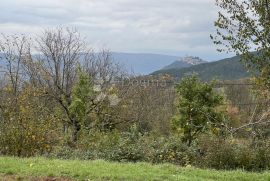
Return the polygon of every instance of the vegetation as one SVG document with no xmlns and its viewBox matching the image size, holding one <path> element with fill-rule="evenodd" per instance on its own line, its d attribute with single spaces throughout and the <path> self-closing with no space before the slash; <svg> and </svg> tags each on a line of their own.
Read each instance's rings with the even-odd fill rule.
<svg viewBox="0 0 270 181">
<path fill-rule="evenodd" d="M 242 169 L 250 171 L 263 171 L 269 169 L 270 157 L 269 110 L 264 100 L 269 95 L 267 90 L 256 87 L 252 79 L 220 82 L 216 84 L 204 82 L 194 75 L 185 77 L 174 87 L 168 83 L 174 79 L 169 76 L 135 76 L 127 74 L 121 66 L 111 60 L 110 53 L 107 49 L 96 53 L 88 47 L 76 30 L 61 28 L 47 30 L 34 40 L 25 36 L 5 35 L 0 39 L 2 60 L 0 88 L 0 155 L 7 156 L 29 157 L 40 156 L 52 159 L 100 160 L 123 162 L 131 162 L 135 165 L 127 163 L 127 170 L 139 167 L 138 172 L 144 173 L 146 168 L 160 170 L 149 172 L 149 176 L 144 174 L 138 174 L 138 180 L 147 177 L 151 179 L 170 180 L 175 178 L 170 173 L 180 174 L 174 179 L 182 178 L 187 180 L 195 176 L 181 175 L 184 169 L 173 166 L 152 166 L 148 165 L 169 163 L 184 167 L 192 166 L 207 169 Z M 2 163 L 3 173 L 15 173 L 26 177 L 35 171 L 38 177 L 42 172 L 59 176 L 65 176 L 79 178 L 87 177 L 97 179 L 129 179 L 136 178 L 134 174 L 127 173 L 120 163 L 108 163 L 104 161 L 89 162 L 83 161 L 51 161 L 44 159 L 22 159 L 21 164 L 8 157 L 0 158 L 6 161 Z M 58 167 L 45 168 L 45 165 L 54 165 L 67 163 L 68 174 L 54 168 Z M 21 173 L 19 165 L 29 163 L 30 170 Z M 265 176 L 258 174 L 248 174 L 248 179 L 255 177 L 257 181 Z M 92 172 L 86 171 L 89 163 L 95 171 L 95 163 L 100 171 Z M 224 172 L 213 172 L 209 179 L 224 179 L 216 175 Z M 107 169 L 119 168 L 114 175 L 108 175 Z M 191 173 L 196 175 L 203 171 L 196 169 Z M 233 173 L 232 179 L 242 179 Z M 208 179 L 208 171 L 201 177 Z M 240 172 L 234 172 L 245 177 L 246 173 Z M 148 162 L 148 164 L 135 164 L 136 162 Z M 33 54 L 35 47 L 40 54 Z M 80 171 L 76 172 L 75 167 L 81 167 Z M 118 173 L 122 170 L 124 175 Z"/>
<path fill-rule="evenodd" d="M 244 65 L 240 63 L 240 59 L 239 55 L 234 57 L 220 60 L 215 62 L 205 63 L 197 65 L 192 66 L 187 68 L 175 68 L 163 70 L 160 70 L 152 73 L 151 75 L 156 75 L 154 76 L 167 74 L 169 75 L 177 80 L 181 80 L 184 77 L 188 75 L 197 74 L 200 79 L 206 81 L 211 81 L 212 79 L 227 80 L 236 80 L 244 78 L 247 78 L 251 76 L 251 74 L 247 72 Z"/>
<path fill-rule="evenodd" d="M 268 89 L 269 87 L 269 70 L 270 40 L 269 36 L 270 32 L 270 25 L 269 21 L 270 17 L 270 5 L 268 0 L 255 0 L 257 1 L 249 0 L 240 1 L 234 0 L 216 0 L 216 4 L 222 9 L 219 13 L 219 18 L 216 20 L 215 25 L 217 27 L 217 31 L 216 35 L 211 37 L 214 41 L 214 43 L 220 46 L 218 49 L 220 51 L 234 52 L 239 55 L 241 55 L 241 59 L 250 70 L 252 70 L 257 79 L 260 84 L 264 86 Z"/>
<path fill-rule="evenodd" d="M 221 105 L 222 101 L 222 97 L 214 92 L 213 88 L 213 84 L 203 83 L 199 81 L 197 77 L 193 75 L 194 76 L 183 78 L 180 84 L 176 86 L 176 90 L 179 96 L 178 101 L 178 106 L 177 104 L 179 114 L 173 118 L 173 125 L 178 132 L 183 131 L 183 140 L 190 146 L 193 140 L 200 134 L 209 130 L 210 129 L 214 129 L 219 127 L 222 123 L 222 113 L 217 111 L 215 108 Z"/>
<path fill-rule="evenodd" d="M 138 163 L 134 164 L 124 163 L 112 163 L 99 160 L 95 161 L 61 160 L 50 160 L 42 158 L 19 159 L 7 157 L 0 157 L 0 174 L 4 178 L 8 178 L 8 176 L 15 174 L 17 179 L 34 178 L 49 176 L 51 178 L 66 178 L 82 180 L 90 179 L 91 180 L 205 180 L 236 180 L 268 180 L 270 176 L 268 173 L 248 173 L 241 171 L 225 171 L 203 170 L 194 168 L 189 166 L 184 168 L 179 167 L 167 164 L 165 165 L 153 165 L 146 163 Z"/>
</svg>

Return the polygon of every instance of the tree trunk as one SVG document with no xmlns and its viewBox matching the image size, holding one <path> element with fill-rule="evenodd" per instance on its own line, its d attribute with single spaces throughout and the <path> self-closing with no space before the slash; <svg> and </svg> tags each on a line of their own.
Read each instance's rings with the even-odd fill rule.
<svg viewBox="0 0 270 181">
<path fill-rule="evenodd" d="M 188 135 L 187 144 L 188 142 L 188 147 L 190 147 L 192 142 L 192 137 L 191 130 L 189 130 Z"/>
<path fill-rule="evenodd" d="M 81 129 L 81 126 L 78 121 L 74 120 L 73 121 L 73 127 L 72 142 L 75 143 L 76 143 L 78 139 L 78 134 Z"/>
</svg>

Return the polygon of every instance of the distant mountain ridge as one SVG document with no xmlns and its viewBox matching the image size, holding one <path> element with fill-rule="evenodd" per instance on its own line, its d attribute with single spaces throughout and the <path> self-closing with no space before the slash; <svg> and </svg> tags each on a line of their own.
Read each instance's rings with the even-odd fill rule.
<svg viewBox="0 0 270 181">
<path fill-rule="evenodd" d="M 198 65 L 190 66 L 192 67 L 180 68 L 162 69 L 154 72 L 149 75 L 155 75 L 166 74 L 170 75 L 176 79 L 180 79 L 186 75 L 193 74 L 197 74 L 201 79 L 206 81 L 214 79 L 225 80 L 233 80 L 250 77 L 250 75 L 245 68 L 245 67 L 240 61 L 240 57 L 238 56 L 233 56 L 235 57 L 220 60 L 215 62 L 203 63 Z"/>
<path fill-rule="evenodd" d="M 134 73 L 137 75 L 147 75 L 154 71 L 159 70 L 168 65 L 176 61 L 181 64 L 182 58 L 178 56 L 166 55 L 161 54 L 141 53 L 131 53 L 115 52 L 111 52 L 111 58 L 112 58 L 114 62 L 120 63 L 129 73 Z M 187 61 L 188 62 L 183 62 L 182 65 L 178 65 L 177 67 L 188 67 L 193 65 Z M 1 60 L 0 62 L 0 67 L 3 64 Z"/>
<path fill-rule="evenodd" d="M 200 63 L 201 59 L 197 57 L 183 58 L 176 56 L 158 54 L 140 53 L 130 53 L 112 52 L 112 58 L 117 62 L 124 65 L 128 70 L 128 71 L 132 70 L 136 74 L 141 74 L 146 75 L 157 70 L 164 69 L 167 65 L 175 63 L 175 64 L 171 66 L 179 68 L 188 67 L 189 67 L 195 64 L 196 64 Z"/>
<path fill-rule="evenodd" d="M 207 61 L 205 61 L 198 57 L 191 56 L 188 56 L 181 58 L 175 61 L 169 65 L 165 66 L 162 70 L 166 70 L 176 68 L 182 68 L 189 67 L 195 65 L 197 65 L 203 63 L 207 63 Z"/>
</svg>

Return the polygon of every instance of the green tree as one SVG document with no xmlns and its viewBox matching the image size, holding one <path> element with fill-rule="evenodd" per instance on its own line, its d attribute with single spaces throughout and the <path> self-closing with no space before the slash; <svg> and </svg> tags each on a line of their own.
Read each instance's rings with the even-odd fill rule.
<svg viewBox="0 0 270 181">
<path fill-rule="evenodd" d="M 198 134 L 203 132 L 211 128 L 214 128 L 218 126 L 218 124 L 222 122 L 222 113 L 215 108 L 222 104 L 223 98 L 213 90 L 213 83 L 204 83 L 199 80 L 196 75 L 186 77 L 182 79 L 181 83 L 176 86 L 176 90 L 178 95 L 177 101 L 178 115 L 173 118 L 173 125 L 174 129 L 182 130 L 183 134 L 183 140 L 190 146 L 192 142 L 198 135 Z"/>
<path fill-rule="evenodd" d="M 218 18 L 215 22 L 215 26 L 217 27 L 217 31 L 215 35 L 210 35 L 215 44 L 219 45 L 218 51 L 233 52 L 241 56 L 242 60 L 248 68 L 254 72 L 260 83 L 266 86 L 269 91 L 270 89 L 270 4 L 269 0 L 241 0 L 243 1 L 235 0 L 216 0 L 216 5 L 221 8 Z"/>
<path fill-rule="evenodd" d="M 78 81 L 73 88 L 72 93 L 72 99 L 70 107 L 69 105 L 69 110 L 71 114 L 76 121 L 74 124 L 78 124 L 79 125 L 74 125 L 74 133 L 77 138 L 78 131 L 79 132 L 80 131 L 82 127 L 88 127 L 90 123 L 89 122 L 89 113 L 90 107 L 92 108 L 93 101 L 95 96 L 95 94 L 91 80 L 88 74 L 82 71 L 80 67 L 79 67 L 77 71 L 78 71 Z"/>
</svg>

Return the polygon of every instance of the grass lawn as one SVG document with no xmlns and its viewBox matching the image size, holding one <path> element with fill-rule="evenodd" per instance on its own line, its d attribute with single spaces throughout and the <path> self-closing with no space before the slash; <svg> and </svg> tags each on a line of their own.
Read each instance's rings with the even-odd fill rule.
<svg viewBox="0 0 270 181">
<path fill-rule="evenodd" d="M 51 160 L 43 158 L 36 158 L 24 159 L 8 157 L 0 157 L 0 180 L 102 180 L 124 180 L 122 181 L 131 180 L 153 180 L 158 181 L 169 180 L 192 181 L 192 180 L 196 181 L 200 180 L 207 181 L 212 181 L 216 180 L 221 181 L 239 181 L 243 180 L 247 181 L 270 180 L 270 173 L 251 173 L 239 171 L 218 171 L 197 169 L 189 167 L 183 168 L 168 164 L 162 165 L 153 165 L 146 163 L 112 163 L 99 160 L 95 161 L 63 160 Z"/>
</svg>

